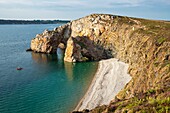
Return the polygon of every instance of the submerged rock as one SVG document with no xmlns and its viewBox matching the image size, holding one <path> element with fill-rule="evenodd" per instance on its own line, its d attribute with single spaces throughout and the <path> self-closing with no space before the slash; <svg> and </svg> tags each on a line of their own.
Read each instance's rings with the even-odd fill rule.
<svg viewBox="0 0 170 113">
<path fill-rule="evenodd" d="M 33 49 L 30 48 L 26 49 L 27 52 L 32 51 L 32 50 Z"/>
</svg>

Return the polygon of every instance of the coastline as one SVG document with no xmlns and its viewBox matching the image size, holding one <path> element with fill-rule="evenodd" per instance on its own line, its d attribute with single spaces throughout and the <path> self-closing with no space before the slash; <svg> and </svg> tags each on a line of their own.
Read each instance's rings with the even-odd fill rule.
<svg viewBox="0 0 170 113">
<path fill-rule="evenodd" d="M 131 79 L 131 76 L 127 73 L 128 68 L 128 64 L 123 63 L 125 62 L 118 61 L 118 59 L 112 58 L 111 59 L 99 61 L 99 63 L 97 71 L 86 93 L 77 106 L 74 111 L 81 111 L 84 109 L 88 109 L 90 110 L 98 106 L 103 105 L 107 105 L 109 104 L 111 100 L 113 100 L 116 95 L 120 92 Z"/>
</svg>

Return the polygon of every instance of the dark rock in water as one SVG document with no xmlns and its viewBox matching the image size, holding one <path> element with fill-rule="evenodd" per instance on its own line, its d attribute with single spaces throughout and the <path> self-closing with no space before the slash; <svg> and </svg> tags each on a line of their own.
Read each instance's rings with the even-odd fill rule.
<svg viewBox="0 0 170 113">
<path fill-rule="evenodd" d="M 32 49 L 30 48 L 25 50 L 27 51 L 26 52 L 32 51 Z"/>
<path fill-rule="evenodd" d="M 89 113 L 91 111 L 87 109 L 86 109 L 82 111 L 74 111 L 71 113 Z"/>
<path fill-rule="evenodd" d="M 81 111 L 74 111 L 71 113 L 84 113 Z"/>
</svg>

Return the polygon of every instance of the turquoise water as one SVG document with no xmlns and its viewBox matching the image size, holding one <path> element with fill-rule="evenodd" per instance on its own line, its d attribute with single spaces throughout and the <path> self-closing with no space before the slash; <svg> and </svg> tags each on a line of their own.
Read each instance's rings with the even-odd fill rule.
<svg viewBox="0 0 170 113">
<path fill-rule="evenodd" d="M 58 55 L 56 54 L 51 55 L 36 53 L 28 52 L 24 52 L 28 47 L 29 49 L 30 41 L 36 34 L 41 33 L 46 29 L 50 30 L 60 25 L 56 24 L 54 25 L 1 25 L 0 28 L 0 113 L 66 113 L 74 109 L 77 104 L 84 94 L 88 87 L 92 79 L 97 68 L 97 62 L 75 63 L 69 63 L 63 62 L 62 51 L 58 49 Z M 15 70 L 19 66 L 24 69 L 20 71 Z"/>
</svg>

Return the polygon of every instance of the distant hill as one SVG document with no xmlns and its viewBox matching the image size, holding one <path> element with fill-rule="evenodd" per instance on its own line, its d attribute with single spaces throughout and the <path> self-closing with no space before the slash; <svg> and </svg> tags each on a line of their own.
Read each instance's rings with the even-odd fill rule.
<svg viewBox="0 0 170 113">
<path fill-rule="evenodd" d="M 54 24 L 63 23 L 67 23 L 71 21 L 67 20 L 8 20 L 0 19 L 0 25 L 5 24 Z"/>
</svg>

